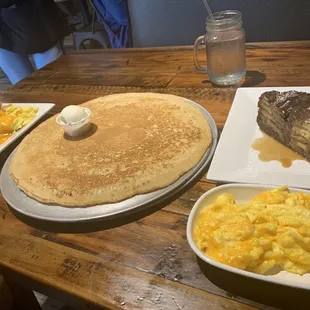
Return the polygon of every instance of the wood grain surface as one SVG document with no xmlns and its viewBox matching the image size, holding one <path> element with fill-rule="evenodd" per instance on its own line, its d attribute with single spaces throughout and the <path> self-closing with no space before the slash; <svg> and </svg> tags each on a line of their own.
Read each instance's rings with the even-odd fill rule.
<svg viewBox="0 0 310 310">
<path fill-rule="evenodd" d="M 0 194 L 0 270 L 7 279 L 17 279 L 24 285 L 63 300 L 78 301 L 87 308 L 95 307 L 110 309 L 213 309 L 272 309 L 267 304 L 285 308 L 296 307 L 296 301 L 284 302 L 281 294 L 264 298 L 259 294 L 250 300 L 228 292 L 213 284 L 208 278 L 213 279 L 211 270 L 210 277 L 206 277 L 200 269 L 195 256 L 186 241 L 186 226 L 188 215 L 195 201 L 205 192 L 215 186 L 203 179 L 180 197 L 161 210 L 137 221 L 113 229 L 95 232 L 74 234 L 52 233 L 26 225 L 14 216 Z M 49 115 L 56 113 L 68 104 L 78 104 L 105 94 L 148 91 L 173 94 L 189 98 L 199 103 L 212 114 L 220 130 L 224 126 L 237 87 L 217 88 L 210 83 L 206 74 L 196 72 L 192 58 L 192 46 L 162 48 L 115 50 L 87 50 L 70 53 L 27 78 L 18 84 L 1 93 L 0 100 L 4 102 L 52 102 L 57 104 Z M 247 44 L 247 78 L 239 86 L 305 86 L 309 83 L 310 71 L 310 41 L 255 44 Z M 221 285 L 232 285 L 228 290 L 234 293 L 236 286 L 247 285 L 242 280 Z M 17 143 L 1 154 L 0 168 Z M 206 57 L 201 51 L 201 62 Z M 294 309 L 302 309 L 300 304 Z"/>
</svg>

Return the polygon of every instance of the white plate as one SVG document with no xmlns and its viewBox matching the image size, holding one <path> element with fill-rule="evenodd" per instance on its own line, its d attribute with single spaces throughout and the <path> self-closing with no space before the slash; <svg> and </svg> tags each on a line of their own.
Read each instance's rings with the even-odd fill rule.
<svg viewBox="0 0 310 310">
<path fill-rule="evenodd" d="M 30 106 L 33 107 L 38 108 L 38 110 L 36 116 L 30 123 L 23 127 L 19 130 L 13 135 L 4 143 L 0 145 L 0 153 L 14 141 L 24 133 L 36 123 L 46 114 L 55 106 L 55 104 L 49 103 L 12 103 L 12 105 L 22 107 Z M 7 103 L 3 103 L 4 107 Z"/>
<path fill-rule="evenodd" d="M 187 225 L 187 238 L 190 246 L 197 256 L 201 258 L 204 262 L 224 270 L 247 277 L 248 277 L 264 281 L 292 287 L 296 287 L 310 290 L 310 273 L 305 274 L 302 276 L 285 271 L 281 271 L 277 274 L 269 275 L 262 275 L 242 270 L 214 261 L 203 253 L 196 245 L 192 236 L 193 230 L 196 224 L 202 208 L 214 202 L 218 196 L 224 193 L 230 193 L 234 196 L 236 203 L 243 203 L 252 199 L 256 195 L 261 192 L 274 188 L 273 186 L 248 184 L 229 184 L 225 185 L 219 186 L 202 195 L 196 203 L 190 213 Z M 301 189 L 290 188 L 291 192 L 301 191 Z M 310 193 L 310 191 L 302 190 L 304 192 Z"/>
<path fill-rule="evenodd" d="M 256 183 L 261 184 L 282 185 L 284 184 L 289 186 L 310 189 L 310 164 L 305 161 L 295 160 L 290 168 L 284 168 L 278 161 L 266 162 L 261 162 L 258 157 L 258 152 L 253 150 L 251 146 L 255 139 L 262 136 L 256 121 L 258 106 L 258 99 L 262 93 L 270 90 L 283 91 L 293 90 L 306 92 L 310 92 L 310 87 L 271 87 L 266 88 L 241 88 L 237 90 L 230 112 L 222 133 L 213 159 L 207 176 L 208 180 L 226 182 Z"/>
</svg>

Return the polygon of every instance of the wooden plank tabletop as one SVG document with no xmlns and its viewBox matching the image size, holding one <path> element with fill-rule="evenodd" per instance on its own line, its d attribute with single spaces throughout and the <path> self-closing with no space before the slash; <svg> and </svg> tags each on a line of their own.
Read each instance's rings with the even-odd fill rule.
<svg viewBox="0 0 310 310">
<path fill-rule="evenodd" d="M 183 195 L 162 210 L 144 218 L 126 225 L 108 230 L 88 233 L 70 234 L 49 232 L 26 225 L 15 217 L 8 208 L 4 198 L 0 194 L 0 271 L 7 279 L 11 279 L 40 292 L 87 307 L 104 307 L 110 309 L 250 309 L 258 308 L 267 309 L 270 307 L 231 294 L 213 284 L 203 274 L 198 266 L 197 261 L 186 240 L 186 224 L 188 215 L 195 201 L 205 192 L 216 185 L 202 179 Z M 57 104 L 50 114 L 57 113 L 68 104 L 78 104 L 97 97 L 112 93 L 135 92 L 147 91 L 174 94 L 194 100 L 207 109 L 213 116 L 220 130 L 224 125 L 237 87 L 225 88 L 216 88 L 211 85 L 206 74 L 196 72 L 192 58 L 192 47 L 185 47 L 115 50 L 86 50 L 70 53 L 32 75 L 0 95 L 0 100 L 6 102 L 53 102 Z M 309 84 L 310 70 L 310 42 L 284 42 L 247 45 L 247 77 L 242 86 L 305 86 Z M 16 143 L 5 152 L 1 154 L 0 167 L 16 145 Z"/>
</svg>

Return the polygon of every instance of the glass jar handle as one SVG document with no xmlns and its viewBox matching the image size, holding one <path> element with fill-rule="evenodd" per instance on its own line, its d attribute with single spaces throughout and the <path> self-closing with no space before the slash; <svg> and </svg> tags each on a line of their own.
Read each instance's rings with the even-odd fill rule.
<svg viewBox="0 0 310 310">
<path fill-rule="evenodd" d="M 207 72 L 207 65 L 203 66 L 200 65 L 198 61 L 197 54 L 198 50 L 200 45 L 205 44 L 205 36 L 200 36 L 195 40 L 194 47 L 194 51 L 193 56 L 195 67 L 196 67 L 198 71 L 205 72 Z"/>
</svg>

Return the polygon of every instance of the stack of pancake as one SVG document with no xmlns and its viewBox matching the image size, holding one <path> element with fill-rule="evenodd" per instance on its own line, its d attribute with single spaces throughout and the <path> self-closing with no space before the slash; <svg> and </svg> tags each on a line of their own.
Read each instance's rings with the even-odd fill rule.
<svg viewBox="0 0 310 310">
<path fill-rule="evenodd" d="M 270 91 L 262 94 L 259 100 L 259 105 L 257 121 L 260 128 L 266 133 L 284 145 L 301 155 L 310 162 L 310 94 L 308 93 L 293 91 L 282 92 Z"/>
</svg>

